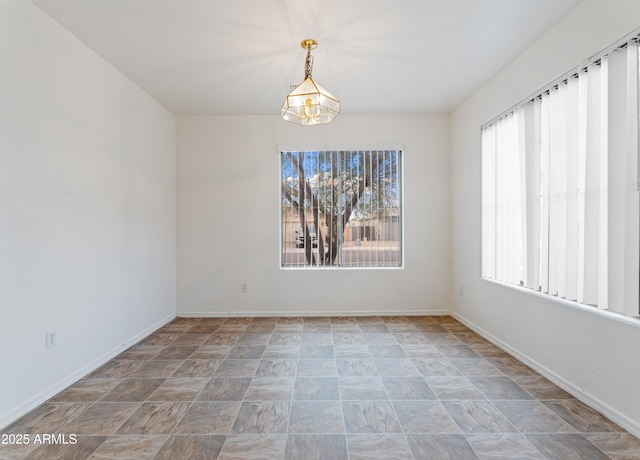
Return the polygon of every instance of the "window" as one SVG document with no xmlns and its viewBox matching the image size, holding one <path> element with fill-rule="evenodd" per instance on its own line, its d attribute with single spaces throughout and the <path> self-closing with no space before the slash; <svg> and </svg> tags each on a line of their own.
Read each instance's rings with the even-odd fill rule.
<svg viewBox="0 0 640 460">
<path fill-rule="evenodd" d="M 401 150 L 380 150 L 290 151 L 281 151 L 281 267 L 402 267 Z"/>
<path fill-rule="evenodd" d="M 639 233 L 638 154 L 638 44 L 636 38 L 612 49 L 482 128 L 482 277 L 522 286 L 547 294 L 631 316 L 639 316 Z"/>
</svg>

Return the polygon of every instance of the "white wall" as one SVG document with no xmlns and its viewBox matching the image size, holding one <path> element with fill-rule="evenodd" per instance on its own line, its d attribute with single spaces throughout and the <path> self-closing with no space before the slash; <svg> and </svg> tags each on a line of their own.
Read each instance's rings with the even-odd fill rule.
<svg viewBox="0 0 640 460">
<path fill-rule="evenodd" d="M 443 313 L 452 305 L 455 315 L 516 354 L 635 433 L 640 435 L 640 359 L 640 327 L 480 279 L 480 124 L 640 25 L 640 3 L 635 0 L 587 0 L 451 115 L 451 133 L 447 116 L 341 116 L 331 125 L 304 129 L 281 121 L 279 117 L 188 116 L 174 117 L 29 2 L 0 2 L 0 350 L 0 428 L 175 315 L 176 295 L 179 315 L 366 314 Z M 277 145 L 350 146 L 377 143 L 405 146 L 405 268 L 401 270 L 281 270 L 278 265 L 279 170 Z M 56 328 L 58 347 L 45 352 L 45 330 Z M 177 148 L 178 253 L 176 294 L 176 144 Z M 240 293 L 240 282 L 249 284 L 249 293 Z"/>
<path fill-rule="evenodd" d="M 275 116 L 177 116 L 178 222 L 178 315 L 295 315 L 441 313 L 449 310 L 449 199 L 448 116 L 339 116 L 328 126 L 302 127 L 288 123 Z M 279 158 L 278 145 L 321 146 L 359 145 L 363 144 L 404 145 L 404 180 L 405 268 L 373 270 L 283 270 L 279 268 Z M 249 293 L 240 293 L 240 282 L 248 283 Z"/>
<path fill-rule="evenodd" d="M 640 358 L 640 321 L 618 321 L 610 316 L 597 314 L 595 310 L 548 299 L 528 292 L 481 280 L 480 271 L 480 126 L 487 121 L 640 26 L 640 3 L 636 0 L 585 0 L 575 9 L 457 110 L 451 117 L 452 179 L 452 257 L 453 270 L 452 291 L 453 311 L 456 316 L 499 343 L 569 390 L 636 434 L 640 436 Z M 462 285 L 464 296 L 458 295 Z"/>
<path fill-rule="evenodd" d="M 175 316 L 175 117 L 29 2 L 0 2 L 0 245 L 0 428 L 52 395 L 122 349 L 121 345 L 135 341 Z M 45 352 L 45 330 L 56 328 L 58 347 Z"/>
</svg>

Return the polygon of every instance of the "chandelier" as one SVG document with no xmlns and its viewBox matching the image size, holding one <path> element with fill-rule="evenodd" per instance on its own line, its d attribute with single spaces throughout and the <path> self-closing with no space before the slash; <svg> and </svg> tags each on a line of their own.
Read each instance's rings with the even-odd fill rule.
<svg viewBox="0 0 640 460">
<path fill-rule="evenodd" d="M 311 55 L 311 50 L 316 48 L 318 44 L 314 39 L 306 39 L 301 42 L 301 47 L 307 50 L 305 65 L 305 80 L 287 95 L 281 109 L 282 119 L 301 125 L 313 125 L 330 123 L 340 112 L 340 102 L 332 95 L 312 79 L 313 58 Z"/>
</svg>

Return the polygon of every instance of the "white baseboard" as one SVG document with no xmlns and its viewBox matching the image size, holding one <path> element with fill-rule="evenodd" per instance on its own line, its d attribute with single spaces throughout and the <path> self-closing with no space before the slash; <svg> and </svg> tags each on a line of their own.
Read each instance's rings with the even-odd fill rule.
<svg viewBox="0 0 640 460">
<path fill-rule="evenodd" d="M 376 310 L 368 311 L 328 310 L 312 311 L 284 310 L 278 311 L 274 310 L 264 311 L 208 311 L 204 312 L 196 311 L 179 311 L 176 316 L 187 318 L 218 318 L 241 317 L 333 317 L 356 316 L 362 317 L 369 316 L 449 316 L 451 311 L 443 309 L 439 310 L 427 309 L 416 310 L 412 309 L 404 310 L 388 310 L 384 311 Z"/>
<path fill-rule="evenodd" d="M 128 348 L 146 337 L 174 319 L 176 315 L 172 313 L 118 346 L 82 367 L 68 376 L 62 379 L 26 401 L 20 404 L 8 413 L 0 415 L 0 428 L 5 428 L 27 413 L 48 400 L 63 390 L 89 374 Z"/>
<path fill-rule="evenodd" d="M 583 402 L 616 423 L 624 429 L 635 436 L 640 438 L 640 423 L 626 416 L 599 399 L 590 394 L 541 364 L 527 356 L 460 315 L 451 311 L 450 315 L 483 337 L 524 363 L 579 400 Z"/>
</svg>

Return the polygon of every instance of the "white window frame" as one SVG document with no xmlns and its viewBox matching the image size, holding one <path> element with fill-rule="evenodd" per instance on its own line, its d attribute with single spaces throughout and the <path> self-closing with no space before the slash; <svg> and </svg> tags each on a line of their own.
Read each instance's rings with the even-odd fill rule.
<svg viewBox="0 0 640 460">
<path fill-rule="evenodd" d="M 372 270 L 395 270 L 404 268 L 404 189 L 403 185 L 404 173 L 403 169 L 405 152 L 404 146 L 396 144 L 392 145 L 376 144 L 374 145 L 342 145 L 334 146 L 294 145 L 278 145 L 279 165 L 280 178 L 279 183 L 280 216 L 279 235 L 280 268 L 286 270 L 311 270 L 315 269 L 328 270 L 334 269 L 345 270 L 361 269 Z M 354 257 L 350 258 L 342 253 L 342 240 L 345 235 L 351 239 L 356 237 L 345 232 L 340 236 L 340 254 L 335 263 L 325 265 L 318 262 L 320 244 L 313 241 L 313 249 L 316 264 L 309 264 L 305 259 L 304 263 L 291 263 L 285 245 L 292 245 L 293 232 L 290 225 L 285 224 L 285 208 L 283 204 L 284 199 L 282 183 L 283 179 L 283 154 L 288 152 L 396 152 L 397 156 L 396 161 L 397 168 L 395 172 L 398 182 L 396 191 L 398 203 L 397 229 L 391 230 L 397 238 L 398 249 L 393 256 L 388 256 L 387 262 L 368 262 L 376 260 L 376 252 L 383 249 L 383 243 L 376 238 L 365 241 L 352 241 L 351 244 L 359 244 L 359 251 L 369 251 L 374 254 L 369 256 L 363 261 L 359 261 Z M 305 246 L 296 249 L 306 250 Z M 365 236 L 367 230 L 361 229 Z M 325 246 L 325 254 L 328 249 L 328 245 Z"/>
</svg>

